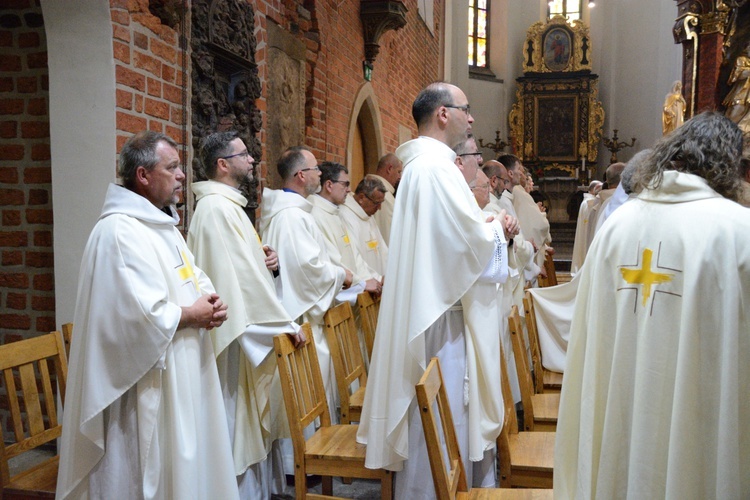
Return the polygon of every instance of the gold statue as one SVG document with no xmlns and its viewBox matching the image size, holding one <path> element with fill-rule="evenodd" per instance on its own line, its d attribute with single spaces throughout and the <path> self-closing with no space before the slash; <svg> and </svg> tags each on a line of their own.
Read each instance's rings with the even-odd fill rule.
<svg viewBox="0 0 750 500">
<path fill-rule="evenodd" d="M 736 59 L 734 67 L 727 82 L 732 86 L 723 103 L 726 108 L 725 115 L 730 119 L 736 123 L 745 134 L 750 133 L 750 56 L 742 55 Z"/>
<path fill-rule="evenodd" d="M 682 94 L 682 85 L 681 81 L 675 81 L 671 92 L 667 94 L 663 108 L 663 114 L 662 118 L 663 126 L 663 136 L 668 134 L 683 124 L 686 102 Z"/>
</svg>

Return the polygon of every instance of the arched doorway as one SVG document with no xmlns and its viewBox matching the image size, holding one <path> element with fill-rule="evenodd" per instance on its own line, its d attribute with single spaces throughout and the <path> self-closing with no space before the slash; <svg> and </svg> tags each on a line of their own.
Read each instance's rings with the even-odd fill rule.
<svg viewBox="0 0 750 500">
<path fill-rule="evenodd" d="M 374 173 L 379 159 L 382 155 L 383 146 L 381 122 L 379 109 L 373 87 L 369 81 L 361 86 L 354 103 L 350 119 L 347 146 L 347 154 L 346 163 L 349 168 L 353 191 L 365 174 Z"/>
</svg>

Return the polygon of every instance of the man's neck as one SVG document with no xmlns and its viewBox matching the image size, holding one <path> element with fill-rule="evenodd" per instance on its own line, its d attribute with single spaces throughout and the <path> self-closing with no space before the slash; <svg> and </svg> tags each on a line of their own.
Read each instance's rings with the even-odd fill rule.
<svg viewBox="0 0 750 500">
<path fill-rule="evenodd" d="M 295 193 L 303 197 L 304 198 L 306 198 L 306 194 L 305 196 L 304 191 L 299 188 L 295 186 L 286 185 L 281 188 L 285 192 L 291 193 Z"/>
<path fill-rule="evenodd" d="M 325 195 L 318 193 L 318 196 L 323 199 L 327 201 L 333 205 L 334 206 L 340 206 L 330 198 L 325 196 Z"/>
</svg>

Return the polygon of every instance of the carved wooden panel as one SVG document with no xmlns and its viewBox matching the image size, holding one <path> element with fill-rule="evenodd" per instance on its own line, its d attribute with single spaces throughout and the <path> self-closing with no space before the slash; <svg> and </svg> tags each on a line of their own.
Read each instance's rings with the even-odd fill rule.
<svg viewBox="0 0 750 500">
<path fill-rule="evenodd" d="M 305 144 L 305 105 L 306 95 L 305 74 L 306 48 L 305 44 L 269 20 L 268 25 L 268 109 L 267 122 L 268 138 L 266 149 L 268 170 L 267 183 L 271 188 L 281 188 L 281 182 L 276 167 L 277 160 L 283 151 L 289 147 Z"/>
<path fill-rule="evenodd" d="M 254 10 L 250 4 L 241 0 L 193 0 L 192 5 L 192 73 L 191 77 L 192 93 L 192 142 L 194 150 L 193 171 L 195 180 L 205 180 L 205 176 L 198 155 L 200 139 L 215 131 L 236 130 L 247 146 L 257 165 L 261 159 L 261 145 L 257 136 L 262 126 L 261 115 L 254 102 L 261 96 L 261 86 L 255 62 Z M 246 211 L 253 221 L 258 204 L 258 170 L 257 166 L 253 181 L 240 189 L 249 201 Z"/>
</svg>

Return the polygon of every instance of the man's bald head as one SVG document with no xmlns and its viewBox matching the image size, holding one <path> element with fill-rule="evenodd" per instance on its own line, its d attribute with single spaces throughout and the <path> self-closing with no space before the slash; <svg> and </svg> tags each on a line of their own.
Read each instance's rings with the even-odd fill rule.
<svg viewBox="0 0 750 500">
<path fill-rule="evenodd" d="M 610 189 L 616 188 L 620 182 L 621 175 L 626 166 L 625 163 L 618 162 L 610 165 L 605 172 L 607 184 Z"/>
<path fill-rule="evenodd" d="M 482 170 L 489 180 L 492 193 L 499 198 L 504 190 L 510 191 L 512 186 L 508 175 L 507 170 L 503 164 L 495 160 L 489 160 L 482 165 Z"/>
</svg>

